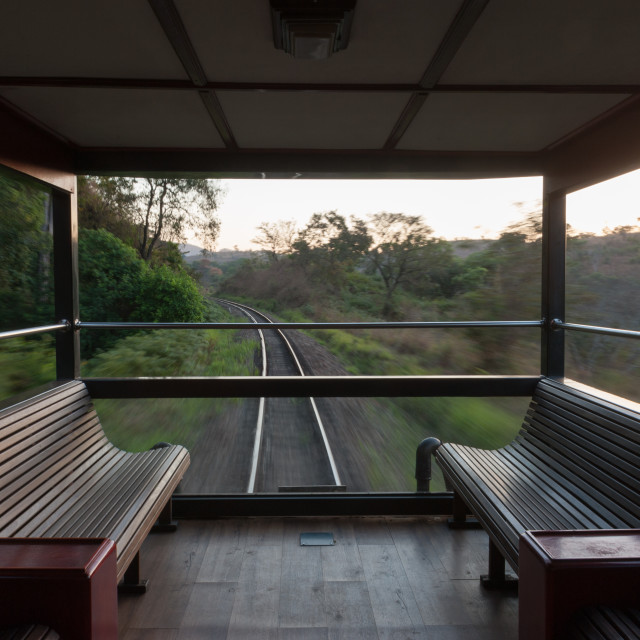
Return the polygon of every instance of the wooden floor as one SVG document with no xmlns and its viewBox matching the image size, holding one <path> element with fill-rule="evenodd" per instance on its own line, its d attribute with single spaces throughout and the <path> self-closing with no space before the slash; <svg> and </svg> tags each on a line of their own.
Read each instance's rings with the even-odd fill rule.
<svg viewBox="0 0 640 640">
<path fill-rule="evenodd" d="M 225 638 L 234 639 L 351 639 L 504 640 L 517 638 L 517 597 L 483 590 L 477 578 L 487 567 L 487 538 L 483 531 L 450 531 L 442 520 L 431 518 L 348 518 L 238 519 L 207 521 L 182 521 L 176 534 L 151 534 L 141 552 L 142 571 L 151 581 L 145 596 L 120 595 L 119 604 L 120 640 Z M 299 537 L 302 532 L 333 532 L 335 546 L 301 547 Z"/>
</svg>

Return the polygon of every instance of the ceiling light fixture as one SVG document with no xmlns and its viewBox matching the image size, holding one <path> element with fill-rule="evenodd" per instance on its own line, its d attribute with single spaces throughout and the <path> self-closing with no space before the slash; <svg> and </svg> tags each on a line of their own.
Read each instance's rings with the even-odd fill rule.
<svg viewBox="0 0 640 640">
<path fill-rule="evenodd" d="M 284 51 L 299 59 L 325 59 L 334 53 L 347 48 L 356 0 L 270 0 L 274 43 L 275 47 Z"/>
</svg>

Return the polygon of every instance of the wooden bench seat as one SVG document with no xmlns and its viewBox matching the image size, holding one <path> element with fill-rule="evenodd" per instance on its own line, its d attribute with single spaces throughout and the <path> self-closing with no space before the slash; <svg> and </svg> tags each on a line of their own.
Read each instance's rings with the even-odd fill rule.
<svg viewBox="0 0 640 640">
<path fill-rule="evenodd" d="M 579 611 L 573 619 L 568 640 L 640 640 L 640 609 L 623 609 L 601 606 L 599 607 L 587 607 Z"/>
<path fill-rule="evenodd" d="M 59 634 L 49 627 L 42 625 L 31 625 L 27 626 L 15 627 L 0 629 L 0 640 L 59 640 Z"/>
<path fill-rule="evenodd" d="M 109 442 L 102 428 L 85 385 L 79 381 L 71 381 L 0 412 L 0 537 L 84 538 L 111 538 L 117 545 L 117 580 L 121 580 L 134 560 L 136 566 L 140 546 L 165 508 L 189 465 L 189 454 L 182 446 L 172 445 L 138 453 L 124 452 Z"/>
<path fill-rule="evenodd" d="M 526 530 L 639 528 L 640 524 L 640 414 L 631 406 L 624 406 L 550 379 L 542 379 L 538 384 L 519 434 L 511 444 L 496 450 L 486 450 L 450 443 L 443 444 L 436 449 L 434 456 L 449 484 L 491 537 L 488 586 L 504 586 L 504 558 L 517 573 L 519 537 Z M 463 517 L 459 508 L 456 514 L 458 521 Z"/>
</svg>

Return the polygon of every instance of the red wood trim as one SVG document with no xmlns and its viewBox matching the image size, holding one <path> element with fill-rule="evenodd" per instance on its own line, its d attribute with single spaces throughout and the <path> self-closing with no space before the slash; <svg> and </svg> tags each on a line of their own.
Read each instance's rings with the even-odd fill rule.
<svg viewBox="0 0 640 640">
<path fill-rule="evenodd" d="M 75 175 L 73 171 L 73 149 L 44 130 L 35 126 L 0 101 L 0 164 L 37 179 L 47 184 L 68 192 L 75 191 Z"/>
</svg>

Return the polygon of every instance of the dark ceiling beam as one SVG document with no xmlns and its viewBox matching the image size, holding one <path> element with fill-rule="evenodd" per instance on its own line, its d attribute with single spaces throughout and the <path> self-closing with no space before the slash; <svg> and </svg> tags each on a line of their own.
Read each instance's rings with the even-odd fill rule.
<svg viewBox="0 0 640 640">
<path fill-rule="evenodd" d="M 425 72 L 419 84 L 423 89 L 431 89 L 437 84 L 487 5 L 490 0 L 465 0 Z"/>
<path fill-rule="evenodd" d="M 307 150 L 285 149 L 231 151 L 223 149 L 124 149 L 83 149 L 76 152 L 75 167 L 78 174 L 166 177 L 179 177 L 294 178 L 424 178 L 492 178 L 542 175 L 544 171 L 541 157 L 535 153 L 427 152 L 366 150 Z"/>
<path fill-rule="evenodd" d="M 214 91 L 261 92 L 342 92 L 367 93 L 505 93 L 611 95 L 623 95 L 640 94 L 640 84 L 601 84 L 597 85 L 583 84 L 440 84 L 425 91 L 419 84 L 385 83 L 281 83 L 259 82 L 208 82 L 202 87 L 196 87 L 191 80 L 165 79 L 97 78 L 85 77 L 30 77 L 0 76 L 0 87 L 70 88 L 83 89 L 126 89 L 192 91 L 210 90 Z"/>
<path fill-rule="evenodd" d="M 433 89 L 460 48 L 472 28 L 490 0 L 464 0 L 464 1 L 454 20 L 447 31 L 436 52 L 424 73 L 419 84 L 422 91 L 413 94 L 392 130 L 384 145 L 384 149 L 394 149 L 417 115 L 428 97 L 428 90 Z"/>
<path fill-rule="evenodd" d="M 148 0 L 149 3 L 189 77 L 192 83 L 199 88 L 207 85 L 207 77 L 191 42 L 188 34 L 173 0 Z"/>
<path fill-rule="evenodd" d="M 173 0 L 148 0 L 159 22 L 195 88 L 199 89 L 199 93 L 203 103 L 227 148 L 232 149 L 237 149 L 237 144 L 222 108 L 213 90 L 206 88 L 208 82 L 206 74 L 199 59 Z"/>
</svg>

